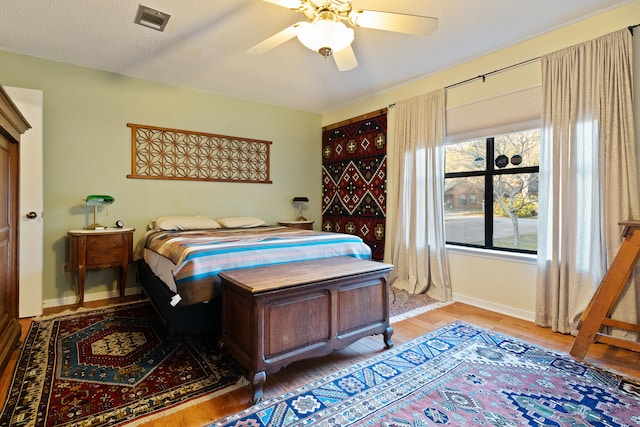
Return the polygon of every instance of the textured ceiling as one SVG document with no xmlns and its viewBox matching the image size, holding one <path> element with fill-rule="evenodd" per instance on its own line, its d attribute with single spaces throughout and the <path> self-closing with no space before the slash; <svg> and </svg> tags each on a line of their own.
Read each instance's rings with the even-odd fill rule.
<svg viewBox="0 0 640 427">
<path fill-rule="evenodd" d="M 438 17 L 440 26 L 433 35 L 421 37 L 363 28 L 356 28 L 353 47 L 360 65 L 351 71 L 339 72 L 331 58 L 327 62 L 318 54 L 306 49 L 295 38 L 260 56 L 248 55 L 245 50 L 286 27 L 305 18 L 299 13 L 259 0 L 144 0 L 144 5 L 172 15 L 163 33 L 133 23 L 140 0 L 0 0 L 0 49 L 77 65 L 214 93 L 321 114 L 353 101 L 500 49 L 635 0 L 353 0 L 354 8 L 388 11 Z"/>
</svg>

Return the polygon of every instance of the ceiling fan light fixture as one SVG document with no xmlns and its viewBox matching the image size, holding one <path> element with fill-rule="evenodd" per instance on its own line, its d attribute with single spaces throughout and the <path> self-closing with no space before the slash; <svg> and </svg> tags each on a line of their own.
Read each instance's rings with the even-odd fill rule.
<svg viewBox="0 0 640 427">
<path fill-rule="evenodd" d="M 329 56 L 332 52 L 336 52 L 350 46 L 354 38 L 354 33 L 353 29 L 347 28 L 344 23 L 332 20 L 320 19 L 310 23 L 305 23 L 298 28 L 297 36 L 302 44 L 311 50 L 318 52 L 325 57 Z"/>
</svg>

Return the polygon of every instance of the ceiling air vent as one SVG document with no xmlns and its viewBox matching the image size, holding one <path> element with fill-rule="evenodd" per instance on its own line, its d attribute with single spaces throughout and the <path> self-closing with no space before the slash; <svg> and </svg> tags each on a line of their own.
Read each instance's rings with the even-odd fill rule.
<svg viewBox="0 0 640 427">
<path fill-rule="evenodd" d="M 140 5 L 135 18 L 134 22 L 140 25 L 154 29 L 162 32 L 165 28 L 170 17 L 170 15 L 148 7 Z"/>
</svg>

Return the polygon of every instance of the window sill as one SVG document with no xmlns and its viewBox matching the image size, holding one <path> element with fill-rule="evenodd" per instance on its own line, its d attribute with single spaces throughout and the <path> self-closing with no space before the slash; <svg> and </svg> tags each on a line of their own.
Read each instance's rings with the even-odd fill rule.
<svg viewBox="0 0 640 427">
<path fill-rule="evenodd" d="M 446 245 L 446 249 L 448 253 L 452 253 L 477 257 L 490 258 L 488 259 L 511 261 L 529 264 L 537 264 L 537 254 L 530 254 L 501 251 L 486 249 L 473 248 L 454 245 Z"/>
</svg>

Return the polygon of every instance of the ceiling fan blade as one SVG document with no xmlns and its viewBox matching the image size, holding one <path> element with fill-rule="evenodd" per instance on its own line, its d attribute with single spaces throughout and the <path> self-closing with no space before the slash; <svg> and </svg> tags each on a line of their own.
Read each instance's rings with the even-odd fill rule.
<svg viewBox="0 0 640 427">
<path fill-rule="evenodd" d="M 337 52 L 333 52 L 332 56 L 333 56 L 339 71 L 347 71 L 355 68 L 358 64 L 355 54 L 351 46 L 349 46 Z"/>
<path fill-rule="evenodd" d="M 354 10 L 349 15 L 349 20 L 355 26 L 418 35 L 428 35 L 434 32 L 438 27 L 438 20 L 437 18 L 378 11 L 362 10 Z"/>
<path fill-rule="evenodd" d="M 279 32 L 246 50 L 247 53 L 255 55 L 261 54 L 266 52 L 278 46 L 295 37 L 296 37 L 300 23 L 297 23 Z"/>
<path fill-rule="evenodd" d="M 301 0 L 262 0 L 270 3 L 280 6 L 291 9 L 296 10 L 301 8 L 303 4 Z"/>
</svg>

